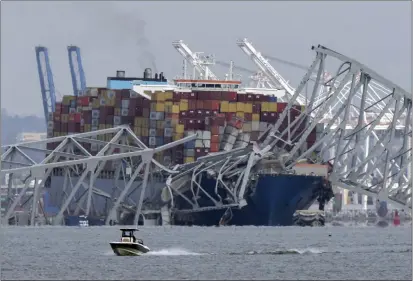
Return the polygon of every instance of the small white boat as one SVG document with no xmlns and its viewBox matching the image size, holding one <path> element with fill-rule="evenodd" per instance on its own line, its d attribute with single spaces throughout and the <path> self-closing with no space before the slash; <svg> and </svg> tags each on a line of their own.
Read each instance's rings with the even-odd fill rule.
<svg viewBox="0 0 413 281">
<path fill-rule="evenodd" d="M 120 242 L 111 242 L 110 244 L 113 251 L 116 255 L 121 256 L 139 256 L 146 253 L 150 251 L 150 249 L 146 246 L 144 244 L 142 239 L 138 239 L 134 236 L 134 232 L 139 230 L 137 229 L 120 229 L 122 233 Z"/>
</svg>

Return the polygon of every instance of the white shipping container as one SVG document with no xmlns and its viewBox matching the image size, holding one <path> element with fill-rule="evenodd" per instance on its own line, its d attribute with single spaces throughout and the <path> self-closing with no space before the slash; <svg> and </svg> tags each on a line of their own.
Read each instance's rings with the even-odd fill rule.
<svg viewBox="0 0 413 281">
<path fill-rule="evenodd" d="M 121 116 L 128 116 L 129 112 L 130 111 L 126 108 L 122 108 L 121 111 Z"/>
<path fill-rule="evenodd" d="M 185 149 L 184 152 L 184 156 L 187 157 L 194 157 L 195 155 L 195 150 L 193 149 Z"/>
<path fill-rule="evenodd" d="M 164 131 L 164 136 L 167 137 L 172 137 L 173 133 L 173 129 L 171 128 L 165 128 Z"/>
<path fill-rule="evenodd" d="M 100 111 L 95 109 L 96 110 L 92 110 L 92 118 L 99 118 L 100 116 Z"/>
<path fill-rule="evenodd" d="M 252 121 L 251 124 L 251 129 L 254 133 L 256 131 L 260 131 L 260 122 L 258 121 Z"/>
<path fill-rule="evenodd" d="M 92 124 L 91 131 L 97 131 L 98 129 L 98 127 L 97 126 L 93 126 Z M 94 139 L 97 139 L 97 136 L 93 136 L 90 138 Z"/>
<path fill-rule="evenodd" d="M 222 150 L 227 151 L 229 151 L 233 149 L 233 144 L 232 144 L 227 143 L 223 145 Z"/>
<path fill-rule="evenodd" d="M 149 120 L 149 128 L 151 128 L 156 129 L 157 127 L 157 120 Z"/>
<path fill-rule="evenodd" d="M 245 122 L 243 125 L 243 131 L 249 133 L 252 131 L 252 126 L 251 122 Z"/>
<path fill-rule="evenodd" d="M 121 107 L 125 109 L 128 109 L 130 104 L 130 100 L 128 99 L 124 100 L 122 100 L 122 102 Z"/>
<path fill-rule="evenodd" d="M 198 148 L 203 148 L 204 147 L 203 142 L 202 140 L 198 139 L 196 140 L 195 141 L 195 147 Z"/>
<path fill-rule="evenodd" d="M 156 116 L 156 112 L 150 112 L 150 120 L 156 120 L 157 114 Z"/>
<path fill-rule="evenodd" d="M 211 132 L 209 131 L 203 131 L 202 134 L 202 139 L 205 140 L 210 140 L 211 138 Z"/>
<path fill-rule="evenodd" d="M 211 147 L 211 143 L 210 140 L 202 140 L 204 148 L 205 147 L 206 148 L 210 148 Z"/>
<path fill-rule="evenodd" d="M 47 137 L 50 138 L 54 137 L 53 136 L 53 131 L 48 131 L 47 133 Z"/>
<path fill-rule="evenodd" d="M 165 128 L 172 128 L 172 119 L 165 119 L 165 126 L 164 124 Z"/>
<path fill-rule="evenodd" d="M 69 109 L 69 113 L 76 113 L 77 112 L 76 108 L 74 108 L 70 107 Z"/>
<path fill-rule="evenodd" d="M 114 125 L 121 125 L 121 117 L 119 116 L 114 116 Z"/>
<path fill-rule="evenodd" d="M 100 106 L 105 106 L 106 104 L 106 100 L 102 98 L 100 98 L 99 101 Z"/>
<path fill-rule="evenodd" d="M 149 136 L 152 137 L 156 137 L 156 129 L 151 128 L 150 130 L 149 128 Z"/>
<path fill-rule="evenodd" d="M 163 159 L 163 164 L 167 166 L 171 164 L 172 163 L 172 159 L 171 156 L 164 156 Z"/>
<path fill-rule="evenodd" d="M 156 120 L 164 120 L 164 112 L 156 112 Z"/>
<path fill-rule="evenodd" d="M 110 99 L 114 99 L 115 97 L 115 91 L 111 90 L 107 90 L 107 97 Z"/>
<path fill-rule="evenodd" d="M 96 128 L 99 124 L 99 119 L 92 119 L 91 121 L 91 125 L 94 126 L 96 126 Z M 92 129 L 93 131 L 93 126 Z M 97 128 L 96 129 L 97 131 Z"/>
<path fill-rule="evenodd" d="M 131 98 L 135 98 L 139 96 L 139 94 L 138 93 L 133 91 L 134 90 L 131 90 L 129 91 L 130 95 Z"/>
<path fill-rule="evenodd" d="M 149 145 L 152 146 L 156 146 L 156 137 L 151 136 L 150 138 L 149 136 Z"/>
<path fill-rule="evenodd" d="M 49 128 L 53 129 L 54 125 L 54 122 L 52 121 L 48 121 L 47 124 L 47 128 Z"/>
<path fill-rule="evenodd" d="M 225 130 L 225 127 L 223 126 L 219 126 L 219 133 L 220 135 L 224 134 Z"/>
<path fill-rule="evenodd" d="M 202 140 L 203 138 L 203 132 L 201 130 L 197 130 L 196 132 L 197 138 L 197 140 Z"/>
<path fill-rule="evenodd" d="M 184 134 L 185 137 L 190 136 L 196 134 L 196 132 L 194 131 L 185 131 Z"/>
<path fill-rule="evenodd" d="M 224 142 L 231 144 L 234 144 L 236 140 L 236 137 L 232 135 L 224 135 Z"/>
</svg>

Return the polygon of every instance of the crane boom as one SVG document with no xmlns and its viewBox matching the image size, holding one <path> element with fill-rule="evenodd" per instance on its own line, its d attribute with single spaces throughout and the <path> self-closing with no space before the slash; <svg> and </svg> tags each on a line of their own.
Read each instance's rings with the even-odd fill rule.
<svg viewBox="0 0 413 281">
<path fill-rule="evenodd" d="M 204 75 L 205 79 L 218 80 L 217 76 L 211 71 L 207 65 L 208 64 L 214 64 L 215 62 L 214 60 L 210 60 L 210 58 L 208 57 L 200 57 L 199 54 L 192 52 L 190 48 L 182 41 L 184 40 L 177 40 L 179 41 L 174 41 L 172 44 L 179 53 L 189 62 L 190 62 L 199 73 Z"/>
<path fill-rule="evenodd" d="M 67 47 L 68 51 L 68 55 L 71 75 L 72 78 L 73 92 L 75 96 L 80 96 L 84 94 L 86 89 L 86 83 L 85 74 L 83 69 L 81 57 L 80 52 L 80 48 L 76 46 L 69 46 Z"/>
<path fill-rule="evenodd" d="M 246 38 L 237 41 L 237 44 L 253 61 L 262 71 L 270 80 L 272 84 L 281 86 L 286 92 L 287 96 L 291 97 L 295 94 L 295 89 L 288 84 L 288 83 L 257 50 L 254 47 Z M 297 101 L 301 104 L 305 104 L 305 99 L 300 94 L 297 98 Z"/>
<path fill-rule="evenodd" d="M 55 105 L 56 99 L 55 90 L 52 72 L 47 48 L 42 46 L 37 46 L 39 47 L 35 47 L 36 56 L 39 78 L 44 112 L 46 127 L 49 120 L 49 114 L 55 111 Z"/>
</svg>

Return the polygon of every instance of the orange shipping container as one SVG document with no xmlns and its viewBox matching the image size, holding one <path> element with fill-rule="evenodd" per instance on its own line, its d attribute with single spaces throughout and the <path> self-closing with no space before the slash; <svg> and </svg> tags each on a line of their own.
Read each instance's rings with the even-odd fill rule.
<svg viewBox="0 0 413 281">
<path fill-rule="evenodd" d="M 211 141 L 210 146 L 210 152 L 219 152 L 219 143 L 212 143 Z"/>
</svg>

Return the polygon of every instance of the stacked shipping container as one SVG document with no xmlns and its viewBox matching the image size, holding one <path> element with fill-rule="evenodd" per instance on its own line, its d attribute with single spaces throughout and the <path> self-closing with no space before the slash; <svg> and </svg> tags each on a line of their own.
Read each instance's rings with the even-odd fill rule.
<svg viewBox="0 0 413 281">
<path fill-rule="evenodd" d="M 201 90 L 189 92 L 176 92 L 170 91 L 150 93 L 151 100 L 146 99 L 135 92 L 130 90 L 113 90 L 102 88 L 90 88 L 84 97 L 64 96 L 61 103 L 56 103 L 56 110 L 53 114 L 53 121 L 49 121 L 48 136 L 60 136 L 109 128 L 123 124 L 128 124 L 139 138 L 149 147 L 156 147 L 182 138 L 187 135 L 197 134 L 196 140 L 155 155 L 156 160 L 167 165 L 173 162 L 177 164 L 189 163 L 210 153 L 247 146 L 249 142 L 257 140 L 260 134 L 266 130 L 269 124 L 275 123 L 287 104 L 278 102 L 275 97 L 226 91 Z M 290 123 L 304 108 L 300 106 L 295 106 L 290 112 Z M 314 130 L 307 139 L 309 145 L 314 144 L 316 135 Z M 92 153 L 96 153 L 100 148 L 95 144 L 87 147 Z M 102 140 L 109 141 L 114 135 L 105 136 L 98 138 Z M 286 117 L 280 129 L 286 129 L 288 122 Z M 49 149 L 54 149 L 57 144 L 49 144 Z M 304 121 L 299 131 L 305 128 Z"/>
</svg>

